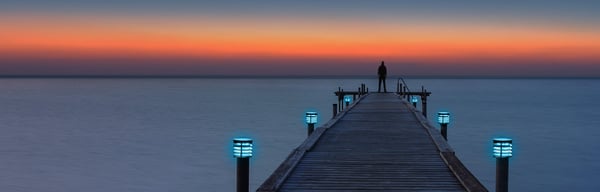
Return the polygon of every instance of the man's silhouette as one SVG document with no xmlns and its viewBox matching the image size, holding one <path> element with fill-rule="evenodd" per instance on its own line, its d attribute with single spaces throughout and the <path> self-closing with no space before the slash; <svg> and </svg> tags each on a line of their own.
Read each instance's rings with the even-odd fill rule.
<svg viewBox="0 0 600 192">
<path fill-rule="evenodd" d="M 382 61 L 381 64 L 378 69 L 379 83 L 378 92 L 380 92 L 381 86 L 382 80 L 383 82 L 384 92 L 387 92 L 386 85 L 386 80 L 387 70 L 384 64 L 384 61 Z"/>
</svg>

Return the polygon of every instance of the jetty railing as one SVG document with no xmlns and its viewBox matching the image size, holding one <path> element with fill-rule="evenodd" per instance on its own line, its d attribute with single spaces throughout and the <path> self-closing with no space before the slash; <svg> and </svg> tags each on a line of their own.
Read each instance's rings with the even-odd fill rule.
<svg viewBox="0 0 600 192">
<path fill-rule="evenodd" d="M 417 100 L 414 100 L 413 96 L 417 96 L 420 97 L 421 105 L 421 109 L 423 116 L 427 117 L 427 97 L 431 95 L 431 92 L 429 92 L 423 87 L 425 86 L 421 86 L 421 91 L 419 92 L 411 92 L 407 84 L 404 79 L 405 78 L 399 77 L 397 80 L 397 94 L 398 94 L 404 98 L 406 98 L 408 102 L 412 102 L 415 108 L 418 106 L 416 106 Z M 402 83 L 399 82 L 402 81 Z"/>
<path fill-rule="evenodd" d="M 407 96 L 402 94 L 404 92 L 410 92 L 410 90 L 407 83 L 405 81 L 402 77 L 399 77 L 397 80 L 397 90 L 396 92 L 402 96 L 404 98 Z M 402 81 L 402 83 L 399 82 Z"/>
</svg>

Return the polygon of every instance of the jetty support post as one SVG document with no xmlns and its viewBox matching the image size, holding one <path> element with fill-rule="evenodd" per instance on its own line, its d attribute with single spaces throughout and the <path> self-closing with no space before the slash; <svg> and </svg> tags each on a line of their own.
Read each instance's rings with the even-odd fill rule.
<svg viewBox="0 0 600 192">
<path fill-rule="evenodd" d="M 422 85 L 421 96 L 422 112 L 423 115 L 426 119 L 427 117 L 427 96 L 426 91 Z"/>
<path fill-rule="evenodd" d="M 402 90 L 402 92 L 407 93 L 408 91 L 408 86 L 406 86 L 402 87 L 403 92 Z M 410 101 L 410 95 L 406 94 L 406 101 Z"/>
<path fill-rule="evenodd" d="M 421 97 L 422 111 L 423 116 L 427 118 L 427 97 L 426 95 L 422 95 Z"/>
<path fill-rule="evenodd" d="M 344 104 L 343 106 L 344 101 L 345 93 L 343 89 L 341 89 L 340 96 L 339 95 L 340 105 L 340 111 L 343 111 L 344 109 Z"/>
<path fill-rule="evenodd" d="M 337 115 L 338 111 L 338 104 L 335 104 L 334 102 L 333 107 L 333 114 L 332 118 L 333 118 Z"/>
<path fill-rule="evenodd" d="M 338 108 L 338 112 L 339 111 L 343 110 L 341 109 L 342 103 L 341 104 L 342 98 L 342 91 L 341 87 L 338 87 L 338 93 L 337 98 L 338 96 L 337 100 L 338 98 L 338 106 L 337 104 Z"/>
<path fill-rule="evenodd" d="M 361 98 L 363 94 L 362 93 L 362 85 L 361 83 L 358 89 L 358 93 L 360 97 L 361 95 Z"/>
<path fill-rule="evenodd" d="M 363 82 L 363 84 L 361 84 L 362 89 L 361 90 L 362 95 L 364 95 L 366 92 L 366 86 Z"/>
</svg>

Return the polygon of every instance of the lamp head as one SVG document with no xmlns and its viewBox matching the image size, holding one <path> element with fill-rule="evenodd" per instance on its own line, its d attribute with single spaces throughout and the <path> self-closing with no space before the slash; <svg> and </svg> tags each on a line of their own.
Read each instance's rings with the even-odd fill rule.
<svg viewBox="0 0 600 192">
<path fill-rule="evenodd" d="M 441 124 L 446 124 L 446 125 L 450 123 L 450 113 L 446 111 L 442 111 L 437 113 L 438 115 L 438 123 Z"/>
<path fill-rule="evenodd" d="M 318 113 L 316 112 L 306 112 L 305 116 L 305 120 L 307 124 L 316 124 L 318 119 Z"/>
<path fill-rule="evenodd" d="M 344 98 L 344 102 L 350 103 L 352 101 L 352 97 L 348 95 L 345 95 Z"/>
<path fill-rule="evenodd" d="M 253 140 L 249 138 L 234 138 L 233 141 L 233 156 L 237 158 L 247 158 L 252 157 L 253 147 Z"/>
<path fill-rule="evenodd" d="M 494 138 L 493 141 L 493 156 L 496 158 L 507 158 L 512 157 L 512 139 L 508 138 Z"/>
<path fill-rule="evenodd" d="M 417 103 L 418 101 L 418 97 L 416 96 L 411 96 L 411 102 L 413 103 Z"/>
</svg>

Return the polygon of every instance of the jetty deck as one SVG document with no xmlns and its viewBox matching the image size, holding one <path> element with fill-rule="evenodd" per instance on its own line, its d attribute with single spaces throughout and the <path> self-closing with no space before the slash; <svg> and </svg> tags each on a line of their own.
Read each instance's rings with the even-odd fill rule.
<svg viewBox="0 0 600 192">
<path fill-rule="evenodd" d="M 415 191 L 487 191 L 483 185 L 474 177 L 454 155 L 454 152 L 436 128 L 433 127 L 425 117 L 412 106 L 398 95 L 393 93 L 372 93 L 361 97 L 326 124 L 316 129 L 299 147 L 295 149 L 270 177 L 262 184 L 258 191 Z"/>
</svg>

